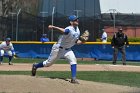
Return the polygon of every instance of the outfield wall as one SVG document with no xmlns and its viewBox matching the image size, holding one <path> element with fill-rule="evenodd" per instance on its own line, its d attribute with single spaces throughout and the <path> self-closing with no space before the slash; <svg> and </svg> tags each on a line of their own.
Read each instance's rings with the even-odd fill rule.
<svg viewBox="0 0 140 93">
<path fill-rule="evenodd" d="M 77 45 L 72 48 L 72 49 L 74 52 L 77 58 L 95 58 L 101 60 L 112 60 L 113 50 L 111 47 L 110 42 L 109 43 L 93 42 L 88 42 L 86 43 L 81 45 Z M 16 52 L 19 57 L 24 58 L 48 58 L 49 54 L 50 54 L 52 45 L 56 42 L 48 42 L 44 43 L 38 42 L 13 42 L 14 47 Z M 126 59 L 128 60 L 139 61 L 140 59 L 140 42 L 136 43 L 134 43 L 130 42 L 130 47 L 126 48 Z M 118 58 L 119 60 L 121 59 L 121 55 L 119 52 Z"/>
</svg>

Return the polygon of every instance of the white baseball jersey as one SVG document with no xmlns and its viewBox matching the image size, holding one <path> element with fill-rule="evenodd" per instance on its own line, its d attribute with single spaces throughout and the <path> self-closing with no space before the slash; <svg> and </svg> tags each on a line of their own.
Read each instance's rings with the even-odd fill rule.
<svg viewBox="0 0 140 93">
<path fill-rule="evenodd" d="M 76 44 L 76 42 L 78 39 L 80 35 L 80 32 L 78 27 L 74 28 L 73 26 L 69 26 L 65 28 L 65 34 L 60 37 L 58 41 L 58 45 L 59 43 L 61 47 L 66 48 L 70 48 Z"/>
<path fill-rule="evenodd" d="M 13 46 L 14 45 L 10 42 L 8 46 L 7 47 L 6 41 L 2 42 L 0 45 L 0 49 L 4 50 L 5 51 L 14 50 Z"/>
<path fill-rule="evenodd" d="M 107 33 L 105 32 L 103 32 L 102 37 L 102 42 L 107 42 Z"/>
</svg>

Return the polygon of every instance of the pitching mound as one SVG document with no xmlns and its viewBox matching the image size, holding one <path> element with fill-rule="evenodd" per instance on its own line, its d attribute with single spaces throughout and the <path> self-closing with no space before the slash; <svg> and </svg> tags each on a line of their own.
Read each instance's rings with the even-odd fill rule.
<svg viewBox="0 0 140 93">
<path fill-rule="evenodd" d="M 5 93 L 9 93 L 7 92 L 14 93 L 140 93 L 135 91 L 138 91 L 138 88 L 124 86 L 109 84 L 101 83 L 91 82 L 79 80 L 80 84 L 72 84 L 68 81 L 70 80 L 58 79 L 57 78 L 55 79 L 39 77 L 35 77 L 22 75 L 1 75 L 0 78 L 0 92 Z"/>
</svg>

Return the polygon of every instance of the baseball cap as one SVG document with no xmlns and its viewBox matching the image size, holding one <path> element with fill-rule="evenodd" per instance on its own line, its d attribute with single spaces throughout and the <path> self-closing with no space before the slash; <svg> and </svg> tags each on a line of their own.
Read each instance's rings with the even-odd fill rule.
<svg viewBox="0 0 140 93">
<path fill-rule="evenodd" d="M 11 38 L 6 38 L 6 41 L 11 41 Z"/>
<path fill-rule="evenodd" d="M 119 31 L 122 31 L 124 29 L 120 28 L 119 27 Z"/>
<path fill-rule="evenodd" d="M 43 34 L 42 36 L 47 36 L 47 34 Z"/>
<path fill-rule="evenodd" d="M 69 15 L 69 21 L 74 21 L 78 19 L 75 15 L 71 15 L 70 17 Z"/>
<path fill-rule="evenodd" d="M 124 29 L 122 28 L 124 27 L 120 26 L 117 28 L 121 31 Z"/>
</svg>

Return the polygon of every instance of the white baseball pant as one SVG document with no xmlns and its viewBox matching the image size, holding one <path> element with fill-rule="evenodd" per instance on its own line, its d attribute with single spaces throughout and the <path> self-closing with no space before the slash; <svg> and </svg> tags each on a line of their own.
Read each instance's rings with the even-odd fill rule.
<svg viewBox="0 0 140 93">
<path fill-rule="evenodd" d="M 60 45 L 58 44 L 54 44 L 51 51 L 50 55 L 47 60 L 43 61 L 43 65 L 47 67 L 51 66 L 57 59 L 62 58 L 66 58 L 68 61 L 70 65 L 77 64 L 77 60 L 72 50 L 70 49 L 68 49 L 60 48 Z"/>
</svg>

